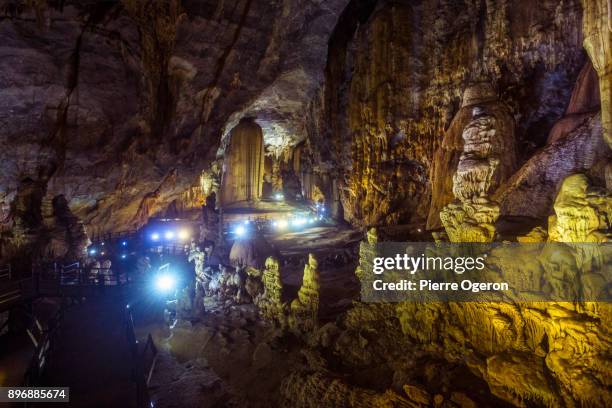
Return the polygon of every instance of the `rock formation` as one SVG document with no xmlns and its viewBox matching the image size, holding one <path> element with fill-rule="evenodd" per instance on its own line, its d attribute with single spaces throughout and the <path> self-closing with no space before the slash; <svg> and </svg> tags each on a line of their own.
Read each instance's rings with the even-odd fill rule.
<svg viewBox="0 0 612 408">
<path fill-rule="evenodd" d="M 280 275 L 280 268 L 278 260 L 272 257 L 267 257 L 265 264 L 265 268 L 262 274 L 262 280 L 264 288 L 264 293 L 256 301 L 261 316 L 266 320 L 274 322 L 282 327 L 286 326 L 285 307 L 282 301 L 282 295 L 283 287 Z"/>
<path fill-rule="evenodd" d="M 461 109 L 462 96 L 467 85 L 485 78 L 499 90 L 500 102 L 507 117 L 515 122 L 516 165 L 521 163 L 546 142 L 547 133 L 566 109 L 572 86 L 585 62 L 581 33 L 582 15 L 580 1 L 565 1 L 561 7 L 551 5 L 536 7 L 526 0 L 477 3 L 444 1 L 439 3 L 371 2 L 355 2 L 346 9 L 331 40 L 325 85 L 312 101 L 306 127 L 315 168 L 303 167 L 302 171 L 325 172 L 337 180 L 345 220 L 360 226 L 424 223 L 426 217 L 429 230 L 440 228 L 439 211 L 452 200 L 452 178 L 462 147 L 461 133 L 471 118 L 471 109 Z M 501 172 L 499 183 L 513 175 Z"/>
<path fill-rule="evenodd" d="M 612 228 L 612 195 L 604 190 L 591 188 L 587 178 L 584 174 L 578 174 L 567 177 L 562 183 L 553 207 L 555 214 L 550 217 L 548 226 L 549 240 L 553 242 L 595 243 L 610 242 L 610 232 Z"/>
<path fill-rule="evenodd" d="M 319 301 L 320 295 L 320 278 L 318 268 L 318 262 L 313 254 L 309 254 L 308 261 L 304 268 L 303 281 L 298 293 L 298 297 L 291 302 L 289 320 L 289 327 L 296 332 L 311 331 L 318 326 Z"/>
<path fill-rule="evenodd" d="M 495 113 L 504 110 L 495 104 L 491 113 L 485 103 L 495 103 L 496 97 L 489 84 L 479 83 L 467 89 L 464 96 L 463 107 L 472 107 L 472 118 L 462 132 L 463 146 L 453 178 L 452 192 L 456 200 L 441 210 L 440 217 L 451 242 L 491 242 L 495 236 L 495 223 L 499 215 L 499 205 L 490 200 L 490 195 L 511 172 L 515 168 L 514 126 L 507 114 L 496 117 Z"/>
<path fill-rule="evenodd" d="M 257 200 L 262 196 L 264 161 L 264 155 L 263 134 L 260 126 L 251 119 L 243 119 L 231 132 L 227 156 L 224 162 L 224 169 L 220 191 L 220 206 L 225 206 L 243 201 L 252 201 Z"/>
<path fill-rule="evenodd" d="M 612 6 L 609 0 L 583 0 L 583 18 L 584 46 L 587 51 L 599 78 L 601 101 L 602 123 L 604 130 L 604 138 L 608 145 L 612 147 L 612 53 L 612 25 L 611 21 L 612 17 Z"/>
</svg>

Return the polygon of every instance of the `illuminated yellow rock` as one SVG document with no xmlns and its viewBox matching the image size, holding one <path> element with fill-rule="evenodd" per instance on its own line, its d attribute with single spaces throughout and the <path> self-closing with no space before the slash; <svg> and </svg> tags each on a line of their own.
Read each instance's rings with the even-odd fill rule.
<svg viewBox="0 0 612 408">
<path fill-rule="evenodd" d="M 282 293 L 283 287 L 280 275 L 279 261 L 273 257 L 268 257 L 265 262 L 265 268 L 262 274 L 262 280 L 264 288 L 264 294 L 254 300 L 259 308 L 260 314 L 266 320 L 275 322 L 282 327 L 286 325 L 285 310 L 285 306 L 282 302 Z"/>
<path fill-rule="evenodd" d="M 359 387 L 351 386 L 341 379 L 329 373 L 322 371 L 310 372 L 294 372 L 282 383 L 281 394 L 286 400 L 284 406 L 290 406 L 296 408 L 334 408 L 338 407 L 355 408 L 416 408 L 428 406 L 415 401 L 410 400 L 390 390 L 379 392 Z"/>
<path fill-rule="evenodd" d="M 602 190 L 593 189 L 589 187 L 589 182 L 586 176 L 582 174 L 576 174 L 566 178 L 563 182 L 554 203 L 555 215 L 549 217 L 549 241 L 558 242 L 605 242 L 609 241 L 608 231 L 612 225 L 612 195 Z"/>
<path fill-rule="evenodd" d="M 479 199 L 462 202 L 454 202 L 443 208 L 440 214 L 440 218 L 448 236 L 451 242 L 493 242 L 496 232 L 494 224 L 499 216 L 500 210 L 498 204 L 485 198 L 477 198 Z"/>
<path fill-rule="evenodd" d="M 309 254 L 308 261 L 304 268 L 303 282 L 298 294 L 298 298 L 293 300 L 290 307 L 289 326 L 296 331 L 307 331 L 316 328 L 318 324 L 318 318 L 320 291 L 320 277 L 318 269 L 318 262 L 313 254 Z"/>
<path fill-rule="evenodd" d="M 500 214 L 500 206 L 489 197 L 514 167 L 516 161 L 515 154 L 513 121 L 499 111 L 495 102 L 497 98 L 489 84 L 485 83 L 476 83 L 466 89 L 463 100 L 464 107 L 470 106 L 472 118 L 462 131 L 463 147 L 453 178 L 452 189 L 455 200 L 440 211 L 440 219 L 451 242 L 492 242 L 496 234 L 494 225 Z M 493 106 L 486 105 L 492 102 Z"/>
</svg>

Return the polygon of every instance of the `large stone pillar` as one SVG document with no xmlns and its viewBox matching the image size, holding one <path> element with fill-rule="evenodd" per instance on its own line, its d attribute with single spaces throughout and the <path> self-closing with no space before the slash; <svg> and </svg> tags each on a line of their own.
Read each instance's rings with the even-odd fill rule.
<svg viewBox="0 0 612 408">
<path fill-rule="evenodd" d="M 601 101 L 602 122 L 604 130 L 604 139 L 609 146 L 612 147 L 612 20 L 612 0 L 582 0 L 583 8 L 583 20 L 584 46 L 598 74 L 599 78 Z"/>
<path fill-rule="evenodd" d="M 220 202 L 222 206 L 243 201 L 251 201 L 259 199 L 262 194 L 264 167 L 264 146 L 262 128 L 252 119 L 243 119 L 231 132 L 229 148 L 224 160 Z"/>
</svg>

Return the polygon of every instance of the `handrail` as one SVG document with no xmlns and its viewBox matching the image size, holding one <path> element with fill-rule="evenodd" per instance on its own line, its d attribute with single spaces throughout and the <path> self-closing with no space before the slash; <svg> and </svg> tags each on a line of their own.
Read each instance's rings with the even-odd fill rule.
<svg viewBox="0 0 612 408">
<path fill-rule="evenodd" d="M 138 233 L 138 230 L 130 229 L 131 230 L 126 230 L 115 232 L 110 232 L 96 235 L 92 236 L 91 240 L 93 243 L 97 243 L 105 241 L 112 241 L 116 239 L 119 239 L 134 236 Z"/>
<path fill-rule="evenodd" d="M 158 354 L 158 350 L 154 343 L 153 338 L 149 332 L 142 354 L 143 362 L 145 358 L 148 350 L 150 349 L 153 357 L 150 366 L 148 370 L 143 371 L 147 373 L 146 380 L 146 385 L 149 386 L 153 372 L 155 368 L 157 360 Z"/>
<path fill-rule="evenodd" d="M 78 261 L 71 264 L 66 265 L 62 265 L 61 268 L 63 270 L 67 270 L 65 269 L 71 270 L 76 269 L 80 267 L 80 261 L 79 263 Z"/>
<path fill-rule="evenodd" d="M 137 408 L 147 408 L 151 406 L 151 402 L 148 387 L 149 382 L 155 365 L 157 354 L 157 350 L 149 333 L 143 354 L 140 355 L 138 351 L 138 342 L 136 338 L 133 317 L 129 303 L 125 307 L 126 333 L 132 356 L 133 370 L 134 378 L 136 385 L 136 390 Z M 152 346 L 154 351 L 154 357 L 153 362 L 146 378 L 145 379 L 144 360 L 144 355 L 148 347 Z M 148 344 L 150 340 L 151 345 Z"/>
<path fill-rule="evenodd" d="M 64 317 L 64 304 L 62 303 L 59 309 L 50 321 L 48 329 L 43 329 L 36 319 L 35 322 L 40 334 L 39 340 L 29 329 L 28 333 L 35 346 L 35 350 L 27 370 L 24 375 L 23 386 L 32 386 L 39 385 L 40 378 L 44 372 L 56 339 L 59 327 Z"/>
<path fill-rule="evenodd" d="M 0 280 L 3 279 L 11 280 L 12 278 L 11 264 L 7 264 L 5 267 L 1 268 L 0 269 Z"/>
</svg>

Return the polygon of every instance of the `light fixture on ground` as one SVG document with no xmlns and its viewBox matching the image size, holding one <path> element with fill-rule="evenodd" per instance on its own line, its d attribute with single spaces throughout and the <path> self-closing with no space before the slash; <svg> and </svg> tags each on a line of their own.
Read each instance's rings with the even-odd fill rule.
<svg viewBox="0 0 612 408">
<path fill-rule="evenodd" d="M 282 220 L 275 221 L 273 224 L 277 229 L 282 230 L 286 229 L 288 226 L 288 221 L 285 219 L 280 219 Z"/>
<path fill-rule="evenodd" d="M 172 291 L 176 286 L 176 278 L 172 275 L 168 273 L 157 275 L 155 282 L 155 286 L 158 292 L 166 294 Z"/>
<path fill-rule="evenodd" d="M 186 229 L 181 229 L 178 233 L 178 237 L 179 239 L 184 241 L 190 238 L 190 232 Z"/>
<path fill-rule="evenodd" d="M 234 234 L 238 237 L 240 238 L 246 236 L 247 232 L 247 227 L 246 229 L 245 225 L 238 225 L 234 230 Z"/>
<path fill-rule="evenodd" d="M 170 240 L 174 239 L 175 235 L 176 234 L 172 231 L 166 231 L 164 235 L 164 236 L 166 240 Z"/>
</svg>

